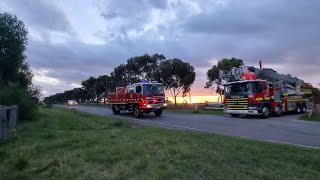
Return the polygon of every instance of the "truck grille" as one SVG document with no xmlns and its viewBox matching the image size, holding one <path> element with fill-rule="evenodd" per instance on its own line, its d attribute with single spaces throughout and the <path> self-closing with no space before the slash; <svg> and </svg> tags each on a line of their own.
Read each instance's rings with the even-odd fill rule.
<svg viewBox="0 0 320 180">
<path fill-rule="evenodd" d="M 147 104 L 159 104 L 164 103 L 164 96 L 154 96 L 152 97 L 148 97 L 146 98 Z"/>
<path fill-rule="evenodd" d="M 228 109 L 233 110 L 239 110 L 248 109 L 248 98 L 234 98 L 230 99 L 226 99 L 226 105 Z"/>
</svg>

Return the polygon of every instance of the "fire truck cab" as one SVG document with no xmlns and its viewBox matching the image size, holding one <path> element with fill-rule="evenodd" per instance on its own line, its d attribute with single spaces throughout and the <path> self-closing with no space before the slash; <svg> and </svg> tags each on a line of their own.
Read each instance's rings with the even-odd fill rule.
<svg viewBox="0 0 320 180">
<path fill-rule="evenodd" d="M 132 112 L 134 116 L 138 118 L 142 117 L 143 113 L 148 114 L 153 111 L 156 116 L 161 116 L 163 110 L 167 105 L 165 102 L 165 97 L 164 88 L 163 84 L 155 81 L 150 82 L 148 81 L 143 81 L 138 83 L 130 84 L 124 87 L 120 87 L 116 88 L 116 92 L 108 94 L 108 102 L 114 114 L 120 114 L 121 111 L 127 111 Z"/>
</svg>

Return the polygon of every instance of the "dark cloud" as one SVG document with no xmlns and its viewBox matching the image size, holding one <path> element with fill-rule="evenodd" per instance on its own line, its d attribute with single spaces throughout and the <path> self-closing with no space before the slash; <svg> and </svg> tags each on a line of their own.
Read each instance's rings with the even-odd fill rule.
<svg viewBox="0 0 320 180">
<path fill-rule="evenodd" d="M 28 62 L 35 68 L 42 68 L 46 69 L 50 71 L 47 75 L 51 77 L 72 82 L 76 84 L 87 78 L 91 76 L 97 76 L 103 74 L 108 74 L 112 71 L 114 67 L 118 66 L 120 62 L 124 62 L 128 56 L 128 55 L 124 53 L 121 47 L 104 45 L 94 46 L 96 45 L 87 45 L 81 42 L 75 42 L 68 44 L 63 45 L 59 44 L 54 45 L 39 41 L 30 41 L 27 51 Z"/>
<path fill-rule="evenodd" d="M 153 7 L 161 9 L 165 9 L 167 6 L 167 2 L 168 4 L 167 0 L 148 0 L 148 1 Z"/>
<path fill-rule="evenodd" d="M 35 0 L 29 1 L 31 0 L 5 0 L 5 4 L 9 7 L 9 10 L 12 10 L 18 17 L 20 19 L 28 26 L 36 28 L 41 28 L 50 29 L 56 31 L 68 32 L 72 32 L 72 28 L 66 16 L 62 10 L 57 6 L 56 1 L 51 1 Z"/>
<path fill-rule="evenodd" d="M 317 37 L 318 35 L 317 29 L 320 29 L 320 24 L 317 20 L 320 16 L 318 9 L 320 2 L 315 0 L 313 1 L 279 1 L 272 0 L 268 1 L 258 1 L 247 3 L 244 1 L 233 1 L 225 7 L 211 12 L 204 12 L 189 19 L 182 27 L 186 32 L 186 34 L 197 34 L 208 38 L 202 47 L 211 46 L 214 52 L 216 48 L 221 54 L 221 45 L 227 42 L 230 46 L 230 50 L 225 54 L 242 57 L 250 63 L 262 59 L 271 64 L 276 63 L 280 64 L 290 60 L 298 62 L 302 60 L 294 58 L 288 59 L 283 58 L 293 53 L 301 53 L 300 57 L 308 56 L 307 61 L 312 62 L 311 57 L 316 58 L 319 53 L 319 47 L 320 43 Z M 213 35 L 221 36 L 223 38 L 218 38 Z"/>
<path fill-rule="evenodd" d="M 289 73 L 313 83 L 318 83 L 320 63 L 320 42 L 318 36 L 320 27 L 318 6 L 320 6 L 320 1 L 314 0 L 305 1 L 293 0 L 231 1 L 227 0 L 223 1 L 178 1 L 147 0 L 127 1 L 122 0 L 116 1 L 96 0 L 97 14 L 105 21 L 105 27 L 97 30 L 94 35 L 106 43 L 97 45 L 85 43 L 76 35 L 81 33 L 82 29 L 73 30 L 68 15 L 64 13 L 60 7 L 56 8 L 54 1 L 13 1 L 5 0 L 5 6 L 1 7 L 8 7 L 12 10 L 32 29 L 36 29 L 37 33 L 46 40 L 39 40 L 35 38 L 30 39 L 27 51 L 28 61 L 34 69 L 48 69 L 46 76 L 68 83 L 59 88 L 44 84 L 50 95 L 64 88 L 73 88 L 74 84 L 79 84 L 90 76 L 97 76 L 110 73 L 118 64 L 125 63 L 128 58 L 144 54 L 163 53 L 167 59 L 174 58 L 179 58 L 190 63 L 196 68 L 197 76 L 195 86 L 202 88 L 206 80 L 206 72 L 218 59 L 235 57 L 243 59 L 247 65 L 258 65 L 258 61 L 262 59 L 264 67 L 271 67 L 282 73 Z M 67 34 L 63 42 L 54 43 L 46 39 L 50 37 L 47 31 L 50 27 L 52 16 L 54 17 L 53 30 Z M 59 0 L 61 6 L 64 4 Z"/>
<path fill-rule="evenodd" d="M 112 13 L 101 13 L 101 16 L 105 18 L 106 19 L 112 19 L 117 17 L 117 14 L 114 12 L 110 12 Z"/>
<path fill-rule="evenodd" d="M 239 16 L 236 12 L 229 10 L 231 11 L 224 11 L 218 14 L 217 13 L 211 14 L 201 14 L 193 17 L 184 25 L 184 29 L 188 32 L 192 33 L 209 34 L 229 34 L 233 35 L 237 34 L 239 35 L 244 34 L 253 35 L 251 34 L 261 33 L 268 30 L 266 25 L 261 22 L 258 18 L 249 16 Z"/>
<path fill-rule="evenodd" d="M 126 18 L 131 17 L 131 21 L 132 20 L 136 18 L 143 18 L 143 14 L 150 11 L 149 10 L 150 4 L 148 1 L 146 4 L 144 0 L 129 1 L 123 0 L 119 0 L 117 1 L 105 1 L 102 6 L 100 8 L 102 12 L 101 15 L 108 20 L 108 19 L 117 18 L 115 17 L 122 18 Z M 101 5 L 102 4 L 98 5 L 101 6 Z"/>
</svg>

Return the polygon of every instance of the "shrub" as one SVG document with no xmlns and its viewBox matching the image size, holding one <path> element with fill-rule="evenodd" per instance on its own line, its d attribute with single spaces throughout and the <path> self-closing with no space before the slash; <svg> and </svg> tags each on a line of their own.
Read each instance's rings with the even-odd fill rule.
<svg viewBox="0 0 320 180">
<path fill-rule="evenodd" d="M 202 113 L 198 110 L 193 110 L 192 113 L 195 114 L 200 114 Z"/>
<path fill-rule="evenodd" d="M 37 114 L 37 104 L 32 100 L 27 91 L 28 90 L 23 89 L 19 89 L 14 87 L 6 87 L 0 90 L 0 105 L 5 105 L 9 106 L 14 105 L 18 105 L 19 111 L 19 116 L 18 116 L 20 120 L 34 120 L 38 117 Z"/>
<path fill-rule="evenodd" d="M 25 169 L 28 165 L 29 164 L 25 157 L 23 155 L 19 155 L 16 159 L 14 165 L 16 169 L 21 170 Z"/>
<path fill-rule="evenodd" d="M 48 103 L 43 106 L 46 108 L 52 108 L 52 103 Z"/>
</svg>

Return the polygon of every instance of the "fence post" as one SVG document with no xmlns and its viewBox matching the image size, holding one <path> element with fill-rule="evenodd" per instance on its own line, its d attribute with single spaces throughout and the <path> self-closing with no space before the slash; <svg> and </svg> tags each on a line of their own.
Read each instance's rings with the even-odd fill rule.
<svg viewBox="0 0 320 180">
<path fill-rule="evenodd" d="M 6 120 L 7 122 L 6 111 L 7 110 L 6 106 L 1 106 L 0 104 L 0 139 L 6 139 L 7 137 L 7 124 Z"/>
<path fill-rule="evenodd" d="M 7 107 L 9 106 L 4 106 L 0 105 L 0 140 L 2 139 L 6 139 L 9 137 L 11 130 L 15 128 L 18 118 L 18 106 L 14 105 L 14 106 Z"/>
<path fill-rule="evenodd" d="M 12 129 L 16 127 L 16 125 L 18 118 L 18 106 L 16 105 L 12 105 L 14 106 L 11 106 L 10 123 L 10 129 Z"/>
<path fill-rule="evenodd" d="M 312 115 L 316 115 L 318 112 L 317 106 L 316 101 L 317 103 L 316 99 L 317 100 L 315 96 L 313 96 L 312 99 L 312 104 L 311 111 L 309 115 L 309 119 Z"/>
</svg>

